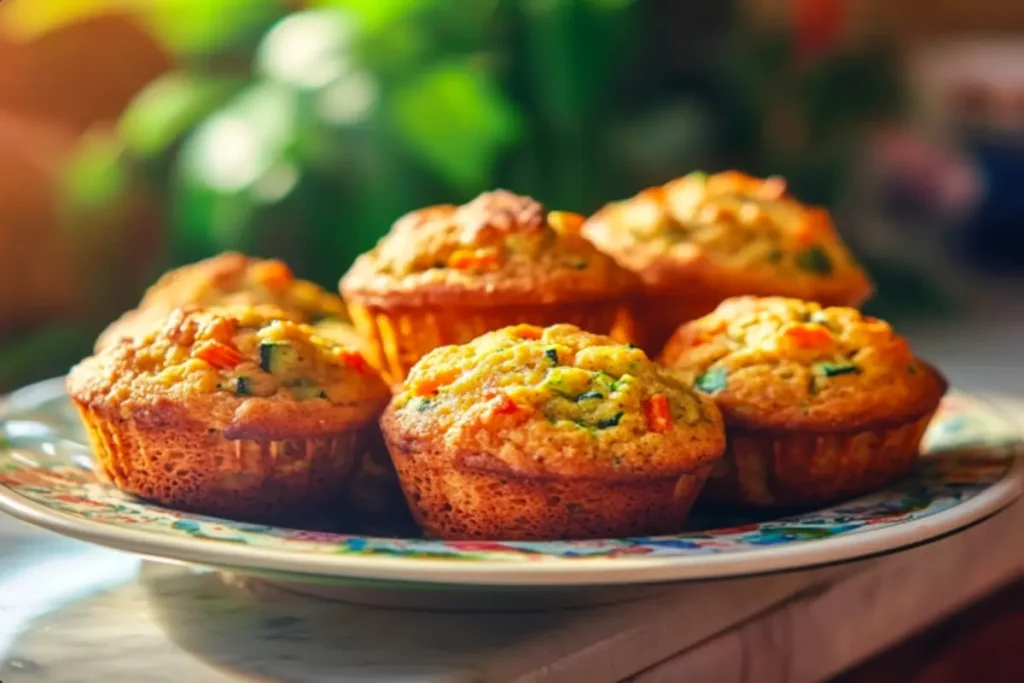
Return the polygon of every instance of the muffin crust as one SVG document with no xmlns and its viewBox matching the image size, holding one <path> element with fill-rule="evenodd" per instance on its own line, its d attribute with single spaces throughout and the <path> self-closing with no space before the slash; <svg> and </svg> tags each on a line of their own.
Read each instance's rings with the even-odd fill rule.
<svg viewBox="0 0 1024 683">
<path fill-rule="evenodd" d="M 781 295 L 856 306 L 871 293 L 871 284 L 839 237 L 826 210 L 802 204 L 788 195 L 782 178 L 757 179 L 735 171 L 712 175 L 696 172 L 642 192 L 628 200 L 609 204 L 588 220 L 583 228 L 583 235 L 642 279 L 646 290 L 654 292 L 678 291 L 695 283 L 722 294 L 721 299 L 743 294 Z"/>
<path fill-rule="evenodd" d="M 502 190 L 484 193 L 463 206 L 437 205 L 403 215 L 373 250 L 359 257 L 341 283 L 342 294 L 379 307 L 431 305 L 491 306 L 583 301 L 618 295 L 635 285 L 632 277 L 578 235 L 583 218 L 576 214 L 549 211 L 533 199 Z"/>
<path fill-rule="evenodd" d="M 682 326 L 668 343 L 660 360 L 701 391 L 712 395 L 730 424 L 768 428 L 831 431 L 853 430 L 869 425 L 903 422 L 933 412 L 946 388 L 945 382 L 932 367 L 913 356 L 905 339 L 895 334 L 888 323 L 844 307 L 827 307 L 794 299 L 742 297 L 725 301 L 712 314 Z"/>
<path fill-rule="evenodd" d="M 160 326 L 173 310 L 180 307 L 252 306 L 271 305 L 280 308 L 285 316 L 297 322 L 325 325 L 324 333 L 348 344 L 354 332 L 347 322 L 347 314 L 340 298 L 311 282 L 295 278 L 288 266 L 281 261 L 251 258 L 236 252 L 226 253 L 166 272 L 146 293 L 136 309 L 127 312 L 104 331 L 97 340 L 96 351 L 109 345 L 121 337 L 142 335 Z"/>
</svg>

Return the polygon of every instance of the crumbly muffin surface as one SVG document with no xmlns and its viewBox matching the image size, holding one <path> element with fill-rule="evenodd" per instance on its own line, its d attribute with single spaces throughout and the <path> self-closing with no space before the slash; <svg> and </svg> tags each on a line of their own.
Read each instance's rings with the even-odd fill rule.
<svg viewBox="0 0 1024 683">
<path fill-rule="evenodd" d="M 68 382 L 73 395 L 84 403 L 120 407 L 129 412 L 141 406 L 166 404 L 215 406 L 209 417 L 213 420 L 231 411 L 248 411 L 253 418 L 282 404 L 308 416 L 326 416 L 343 421 L 370 422 L 387 400 L 388 390 L 374 370 L 369 367 L 358 350 L 342 346 L 317 335 L 312 327 L 292 321 L 279 309 L 267 306 L 174 310 L 163 326 L 137 339 L 122 339 L 75 367 Z"/>
<path fill-rule="evenodd" d="M 845 307 L 823 307 L 814 303 L 778 297 L 740 297 L 723 302 L 713 313 L 680 327 L 661 355 L 661 361 L 684 381 L 714 398 L 728 421 L 767 427 L 802 426 L 828 428 L 850 428 L 873 421 L 897 421 L 933 410 L 945 389 L 945 382 L 930 366 L 914 357 L 905 339 L 897 335 L 888 323 Z"/>
<path fill-rule="evenodd" d="M 500 303 L 528 303 L 595 298 L 619 293 L 633 286 L 634 279 L 610 258 L 600 253 L 578 233 L 584 219 L 575 213 L 549 212 L 543 205 L 530 198 L 499 190 L 485 193 L 463 206 L 439 205 L 412 212 L 400 218 L 374 249 L 360 257 L 342 282 L 342 292 L 362 297 L 388 299 L 393 295 L 403 298 L 402 304 L 415 304 L 416 300 L 445 299 L 470 294 L 484 294 Z"/>
<path fill-rule="evenodd" d="M 251 258 L 239 253 L 226 253 L 166 272 L 145 294 L 137 308 L 125 314 L 101 335 L 98 349 L 112 342 L 118 337 L 144 334 L 160 324 L 172 310 L 185 306 L 207 307 L 272 305 L 281 309 L 292 318 L 302 323 L 331 325 L 333 330 L 347 333 L 350 329 L 339 324 L 348 318 L 341 298 L 311 282 L 296 278 L 287 265 L 280 261 Z"/>
<path fill-rule="evenodd" d="M 670 287 L 673 282 L 738 273 L 755 283 L 770 282 L 781 292 L 800 294 L 810 291 L 845 292 L 851 304 L 866 297 L 872 286 L 836 232 L 827 210 L 806 206 L 787 195 L 785 182 L 781 178 L 758 179 L 733 171 L 712 175 L 696 172 L 648 189 L 627 200 L 609 204 L 587 221 L 582 234 L 640 276 L 650 288 Z"/>
<path fill-rule="evenodd" d="M 721 418 L 713 402 L 666 373 L 637 348 L 619 344 L 609 338 L 584 332 L 569 324 L 543 328 L 523 324 L 487 334 L 466 345 L 442 347 L 428 354 L 415 366 L 391 403 L 392 421 L 414 439 L 444 444 L 446 451 L 471 456 L 482 454 L 502 467 L 526 474 L 580 475 L 617 473 L 654 475 L 683 471 L 718 456 L 724 447 Z"/>
</svg>

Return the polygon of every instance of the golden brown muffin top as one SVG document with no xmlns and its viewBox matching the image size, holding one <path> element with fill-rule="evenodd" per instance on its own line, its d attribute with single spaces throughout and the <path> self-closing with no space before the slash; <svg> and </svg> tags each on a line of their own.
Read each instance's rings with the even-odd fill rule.
<svg viewBox="0 0 1024 683">
<path fill-rule="evenodd" d="M 888 323 L 845 307 L 826 307 L 795 299 L 742 297 L 724 301 L 713 313 L 681 326 L 662 353 L 661 361 L 696 388 L 714 397 L 729 424 L 782 428 L 795 426 L 828 430 L 852 429 L 874 422 L 901 421 L 933 410 L 947 387 L 936 371 L 913 355 L 906 340 L 895 333 Z"/>
<path fill-rule="evenodd" d="M 169 271 L 148 289 L 136 309 L 128 312 L 104 331 L 97 342 L 97 350 L 109 344 L 119 337 L 143 334 L 160 325 L 171 311 L 182 306 L 212 307 L 219 306 L 248 306 L 271 305 L 278 307 L 297 321 L 313 324 L 323 321 L 340 321 L 348 318 L 341 298 L 310 282 L 296 278 L 287 265 L 278 260 L 253 258 L 233 252 L 226 253 Z"/>
<path fill-rule="evenodd" d="M 466 294 L 488 296 L 482 303 L 529 303 L 584 300 L 619 294 L 634 286 L 634 278 L 578 235 L 583 216 L 564 212 L 550 212 L 536 200 L 501 190 L 484 193 L 463 206 L 437 205 L 412 212 L 399 219 L 373 250 L 359 257 L 340 285 L 344 295 L 375 300 L 378 305 L 416 305 L 432 301 L 449 302 Z"/>
<path fill-rule="evenodd" d="M 852 305 L 861 301 L 870 293 L 871 284 L 838 235 L 826 210 L 804 205 L 787 194 L 785 182 L 780 178 L 757 179 L 735 171 L 709 175 L 697 172 L 645 190 L 630 199 L 609 204 L 587 221 L 582 233 L 604 251 L 616 257 L 621 264 L 638 274 L 651 289 L 669 288 L 699 278 L 718 278 L 740 273 L 757 290 L 744 293 L 765 293 L 759 285 L 766 285 L 777 292 L 823 299 L 809 294 L 823 292 Z"/>
<path fill-rule="evenodd" d="M 572 325 L 557 325 L 544 329 L 529 325 L 519 325 L 488 333 L 467 344 L 434 349 L 416 364 L 392 401 L 389 418 L 400 433 L 420 443 L 435 443 L 468 463 L 477 458 L 477 467 L 497 467 L 529 475 L 555 474 L 564 476 L 662 474 L 683 472 L 720 455 L 725 446 L 721 417 L 713 403 L 651 362 L 640 348 L 619 344 L 608 337 L 587 333 Z"/>
<path fill-rule="evenodd" d="M 389 389 L 357 350 L 339 345 L 317 335 L 312 327 L 286 319 L 284 312 L 274 307 L 184 308 L 173 311 L 163 326 L 135 339 L 123 338 L 74 368 L 68 382 L 73 397 L 90 405 L 112 407 L 134 414 L 138 409 L 166 405 L 196 409 L 195 417 L 228 426 L 237 434 L 295 430 L 328 433 L 342 425 L 370 423 L 388 400 Z"/>
</svg>

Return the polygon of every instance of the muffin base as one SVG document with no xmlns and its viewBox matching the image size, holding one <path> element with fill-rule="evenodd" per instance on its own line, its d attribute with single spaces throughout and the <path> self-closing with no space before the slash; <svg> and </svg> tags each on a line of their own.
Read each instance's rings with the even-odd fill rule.
<svg viewBox="0 0 1024 683">
<path fill-rule="evenodd" d="M 356 478 L 373 425 L 324 436 L 278 440 L 227 439 L 220 430 L 198 426 L 157 425 L 138 420 L 108 417 L 76 401 L 102 475 L 119 489 L 170 507 L 215 516 L 259 522 L 299 519 L 343 505 L 347 484 Z"/>
<path fill-rule="evenodd" d="M 883 486 L 906 475 L 918 459 L 921 440 L 934 413 L 934 409 L 923 416 L 900 423 L 848 432 L 820 433 L 805 431 L 784 432 L 741 428 L 727 428 L 728 442 L 725 456 L 714 466 L 702 496 L 702 501 L 756 507 L 790 507 L 822 504 L 865 493 Z"/>
<path fill-rule="evenodd" d="M 403 380 L 412 366 L 427 353 L 440 346 L 466 343 L 487 332 L 518 324 L 527 323 L 544 327 L 561 323 L 569 323 L 594 333 L 607 334 L 615 322 L 620 306 L 615 301 L 572 304 L 541 304 L 477 308 L 456 306 L 444 309 L 424 307 L 411 308 L 366 306 L 357 302 L 349 302 L 349 312 L 359 332 L 366 340 L 371 363 L 380 370 L 388 382 L 395 384 Z"/>
<path fill-rule="evenodd" d="M 445 468 L 425 466 L 425 462 L 443 460 L 430 454 L 412 456 L 399 453 L 395 460 L 395 465 L 412 514 L 427 536 L 449 540 L 552 540 L 623 537 L 674 533 L 679 531 L 711 470 L 711 464 L 701 464 L 691 471 L 671 476 L 641 476 L 612 479 L 583 478 L 579 479 L 528 477 L 508 472 L 497 472 L 457 467 Z"/>
</svg>

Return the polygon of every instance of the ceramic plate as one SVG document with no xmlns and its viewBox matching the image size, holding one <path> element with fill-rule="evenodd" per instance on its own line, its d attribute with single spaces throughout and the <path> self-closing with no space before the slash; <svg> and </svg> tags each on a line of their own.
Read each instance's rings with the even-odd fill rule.
<svg viewBox="0 0 1024 683">
<path fill-rule="evenodd" d="M 1014 426 L 981 403 L 960 394 L 948 398 L 926 436 L 925 457 L 912 475 L 883 491 L 822 509 L 773 518 L 745 519 L 705 511 L 696 513 L 684 532 L 669 536 L 562 542 L 458 542 L 326 532 L 241 523 L 175 511 L 125 495 L 96 478 L 81 428 L 59 379 L 25 388 L 9 397 L 0 426 L 0 508 L 27 521 L 68 536 L 150 556 L 230 568 L 243 573 L 311 581 L 354 579 L 410 583 L 508 586 L 603 585 L 701 579 L 762 573 L 832 563 L 891 551 L 931 540 L 984 519 L 1010 504 L 1020 493 L 1022 461 L 1014 458 L 1018 442 Z"/>
</svg>

